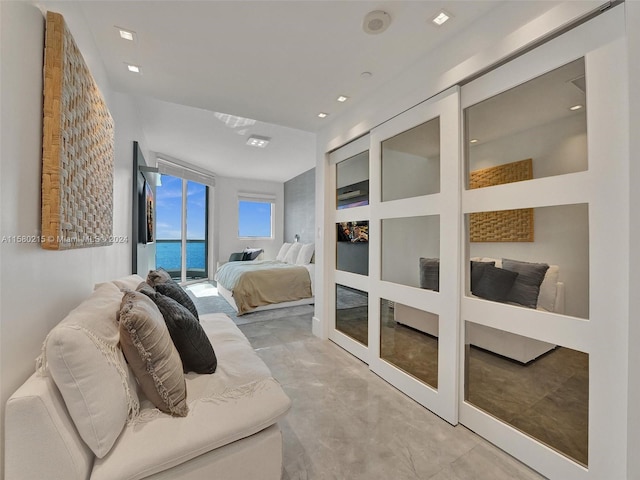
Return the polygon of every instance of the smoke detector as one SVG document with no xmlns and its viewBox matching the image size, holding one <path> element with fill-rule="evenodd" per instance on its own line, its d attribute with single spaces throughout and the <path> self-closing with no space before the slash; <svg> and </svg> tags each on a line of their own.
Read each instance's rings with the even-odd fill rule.
<svg viewBox="0 0 640 480">
<path fill-rule="evenodd" d="M 363 24 L 363 30 L 368 34 L 379 34 L 385 31 L 389 26 L 391 22 L 391 16 L 387 13 L 383 11 L 379 10 L 374 11 L 370 12 L 364 17 Z"/>
</svg>

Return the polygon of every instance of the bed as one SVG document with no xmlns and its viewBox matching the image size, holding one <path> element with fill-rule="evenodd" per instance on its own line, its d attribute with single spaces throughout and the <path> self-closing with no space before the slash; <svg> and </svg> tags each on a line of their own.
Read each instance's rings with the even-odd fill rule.
<svg viewBox="0 0 640 480">
<path fill-rule="evenodd" d="M 315 266 L 311 261 L 313 254 L 313 244 L 289 244 L 285 243 L 275 260 L 234 261 L 223 264 L 218 268 L 215 277 L 219 294 L 241 315 L 251 312 L 292 306 L 314 304 L 314 270 Z"/>
</svg>

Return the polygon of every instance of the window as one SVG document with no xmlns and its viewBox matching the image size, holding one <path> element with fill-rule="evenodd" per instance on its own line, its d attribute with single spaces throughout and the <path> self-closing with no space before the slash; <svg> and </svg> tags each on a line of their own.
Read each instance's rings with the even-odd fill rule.
<svg viewBox="0 0 640 480">
<path fill-rule="evenodd" d="M 273 208 L 274 206 L 273 199 L 264 197 L 258 198 L 244 198 L 242 195 L 239 199 L 238 216 L 238 237 L 243 238 L 272 238 L 273 214 Z"/>
</svg>

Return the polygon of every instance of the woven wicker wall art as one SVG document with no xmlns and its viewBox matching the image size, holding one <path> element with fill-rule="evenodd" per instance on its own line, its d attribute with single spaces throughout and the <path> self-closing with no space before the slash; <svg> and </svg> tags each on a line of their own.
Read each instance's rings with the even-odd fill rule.
<svg viewBox="0 0 640 480">
<path fill-rule="evenodd" d="M 469 217 L 469 234 L 471 242 L 534 242 L 534 213 L 532 208 L 522 209 L 472 213 Z M 473 189 L 533 179 L 532 158 L 519 161 L 475 171 L 470 173 L 469 180 L 469 188 Z"/>
<path fill-rule="evenodd" d="M 76 44 L 60 14 L 48 12 L 46 20 L 44 75 L 42 208 L 42 248 L 55 250 L 108 245 L 112 244 L 113 212 L 113 179 L 114 133 L 113 121 L 105 102 Z"/>
</svg>

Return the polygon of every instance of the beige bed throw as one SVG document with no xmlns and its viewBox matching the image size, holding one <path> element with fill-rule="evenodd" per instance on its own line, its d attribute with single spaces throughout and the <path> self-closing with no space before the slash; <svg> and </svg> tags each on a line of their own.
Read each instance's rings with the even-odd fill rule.
<svg viewBox="0 0 640 480">
<path fill-rule="evenodd" d="M 248 312 L 260 306 L 271 304 L 298 300 L 311 297 L 311 281 L 308 270 L 303 266 L 284 269 L 248 271 L 241 276 L 233 290 L 233 297 L 240 315 Z"/>
</svg>

